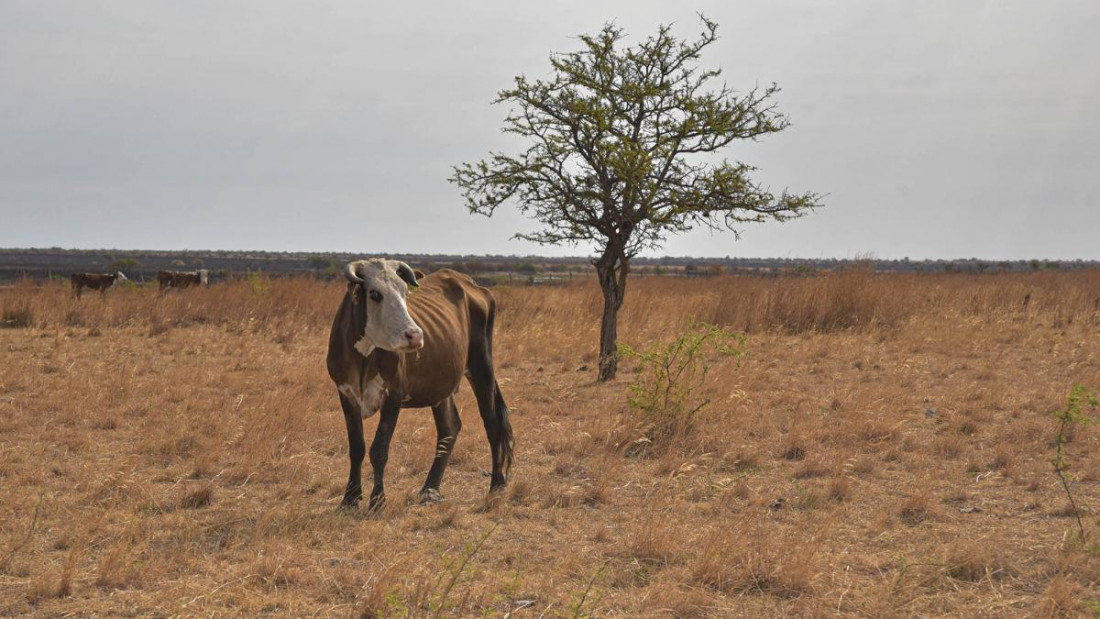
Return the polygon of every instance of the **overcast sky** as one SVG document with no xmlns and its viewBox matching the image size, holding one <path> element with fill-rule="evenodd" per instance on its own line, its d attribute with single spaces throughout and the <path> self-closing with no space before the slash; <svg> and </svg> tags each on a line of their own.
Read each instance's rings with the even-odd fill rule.
<svg viewBox="0 0 1100 619">
<path fill-rule="evenodd" d="M 489 103 L 516 75 L 547 76 L 549 53 L 577 50 L 576 34 L 595 32 L 612 19 L 637 43 L 667 22 L 681 38 L 698 35 L 698 10 L 720 24 L 721 39 L 704 53 L 703 65 L 722 68 L 729 86 L 741 90 L 777 81 L 780 107 L 792 119 L 792 127 L 759 143 L 738 144 L 724 154 L 760 167 L 758 178 L 774 190 L 825 192 L 825 208 L 797 221 L 747 226 L 741 236 L 697 232 L 669 240 L 662 255 L 773 257 L 986 258 L 1100 258 L 1100 1 L 821 1 L 657 2 L 378 2 L 199 1 L 61 2 L 0 0 L 0 247 L 255 249 L 304 251 L 580 255 L 592 248 L 546 248 L 509 238 L 532 225 L 509 208 L 490 219 L 467 214 L 457 188 L 447 182 L 452 166 L 515 145 L 499 133 L 506 108 Z"/>
</svg>

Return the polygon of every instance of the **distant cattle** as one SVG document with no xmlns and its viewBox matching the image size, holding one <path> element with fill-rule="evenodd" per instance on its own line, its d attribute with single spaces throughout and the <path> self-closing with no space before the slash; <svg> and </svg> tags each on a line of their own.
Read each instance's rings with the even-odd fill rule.
<svg viewBox="0 0 1100 619">
<path fill-rule="evenodd" d="M 88 288 L 93 290 L 97 290 L 103 293 L 114 285 L 118 281 L 128 281 L 125 275 L 120 272 L 109 274 L 83 273 L 73 273 L 71 277 L 71 284 L 74 294 L 78 298 L 81 296 L 83 288 Z"/>
<path fill-rule="evenodd" d="M 382 411 L 369 454 L 373 472 L 372 509 L 384 502 L 384 471 L 400 408 L 432 407 L 437 434 L 435 458 L 419 496 L 423 503 L 442 500 L 439 487 L 461 425 L 454 396 L 464 375 L 472 387 L 489 442 L 492 460 L 490 490 L 504 487 L 513 457 L 513 434 L 505 404 L 495 377 L 492 356 L 492 336 L 496 303 L 491 293 L 463 274 L 445 269 L 425 277 L 399 261 L 375 259 L 352 262 L 346 268 L 347 289 L 332 326 L 327 359 L 328 374 L 337 386 L 349 440 L 350 472 L 342 506 L 355 507 L 362 496 L 361 467 L 366 451 L 362 420 Z"/>
<path fill-rule="evenodd" d="M 201 270 L 187 272 L 163 270 L 157 272 L 157 278 L 161 291 L 170 288 L 183 288 L 200 285 L 208 285 L 208 269 L 199 269 Z"/>
</svg>

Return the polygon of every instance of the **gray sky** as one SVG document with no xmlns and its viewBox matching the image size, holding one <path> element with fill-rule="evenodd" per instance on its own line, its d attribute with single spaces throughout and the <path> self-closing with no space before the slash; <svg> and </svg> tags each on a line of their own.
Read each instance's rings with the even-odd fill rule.
<svg viewBox="0 0 1100 619">
<path fill-rule="evenodd" d="M 490 219 L 469 215 L 449 177 L 453 164 L 481 159 L 492 149 L 518 150 L 499 131 L 506 108 L 488 104 L 517 75 L 546 76 L 550 52 L 577 49 L 576 37 L 614 19 L 637 42 L 668 22 L 682 38 L 699 33 L 698 10 L 719 23 L 721 39 L 704 54 L 704 66 L 720 66 L 733 89 L 778 81 L 780 109 L 791 116 L 793 127 L 760 143 L 736 145 L 724 154 L 759 166 L 758 178 L 775 190 L 827 192 L 826 208 L 795 222 L 749 226 L 740 239 L 698 231 L 669 241 L 663 254 L 708 256 L 936 258 L 940 257 L 1100 259 L 1100 2 L 1087 1 L 818 1 L 662 2 L 375 2 L 197 1 L 64 2 L 0 0 L 0 247 L 253 249 L 319 251 L 580 255 L 590 248 L 548 248 L 509 239 L 513 232 L 533 226 L 510 209 Z"/>
</svg>

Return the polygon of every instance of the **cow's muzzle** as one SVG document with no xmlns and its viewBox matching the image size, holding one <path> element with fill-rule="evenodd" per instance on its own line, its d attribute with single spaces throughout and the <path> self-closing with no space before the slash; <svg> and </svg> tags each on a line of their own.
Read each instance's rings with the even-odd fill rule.
<svg viewBox="0 0 1100 619">
<path fill-rule="evenodd" d="M 405 344 L 401 350 L 408 352 L 419 350 L 424 346 L 424 334 L 421 328 L 409 328 L 404 333 L 404 340 Z"/>
</svg>

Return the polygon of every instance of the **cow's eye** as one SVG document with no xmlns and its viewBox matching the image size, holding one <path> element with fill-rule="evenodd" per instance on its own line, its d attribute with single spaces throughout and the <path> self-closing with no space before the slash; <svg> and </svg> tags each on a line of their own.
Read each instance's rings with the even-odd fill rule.
<svg viewBox="0 0 1100 619">
<path fill-rule="evenodd" d="M 368 293 L 369 298 L 373 301 L 377 302 L 381 302 L 383 299 L 383 295 L 376 290 L 371 289 Z"/>
</svg>

